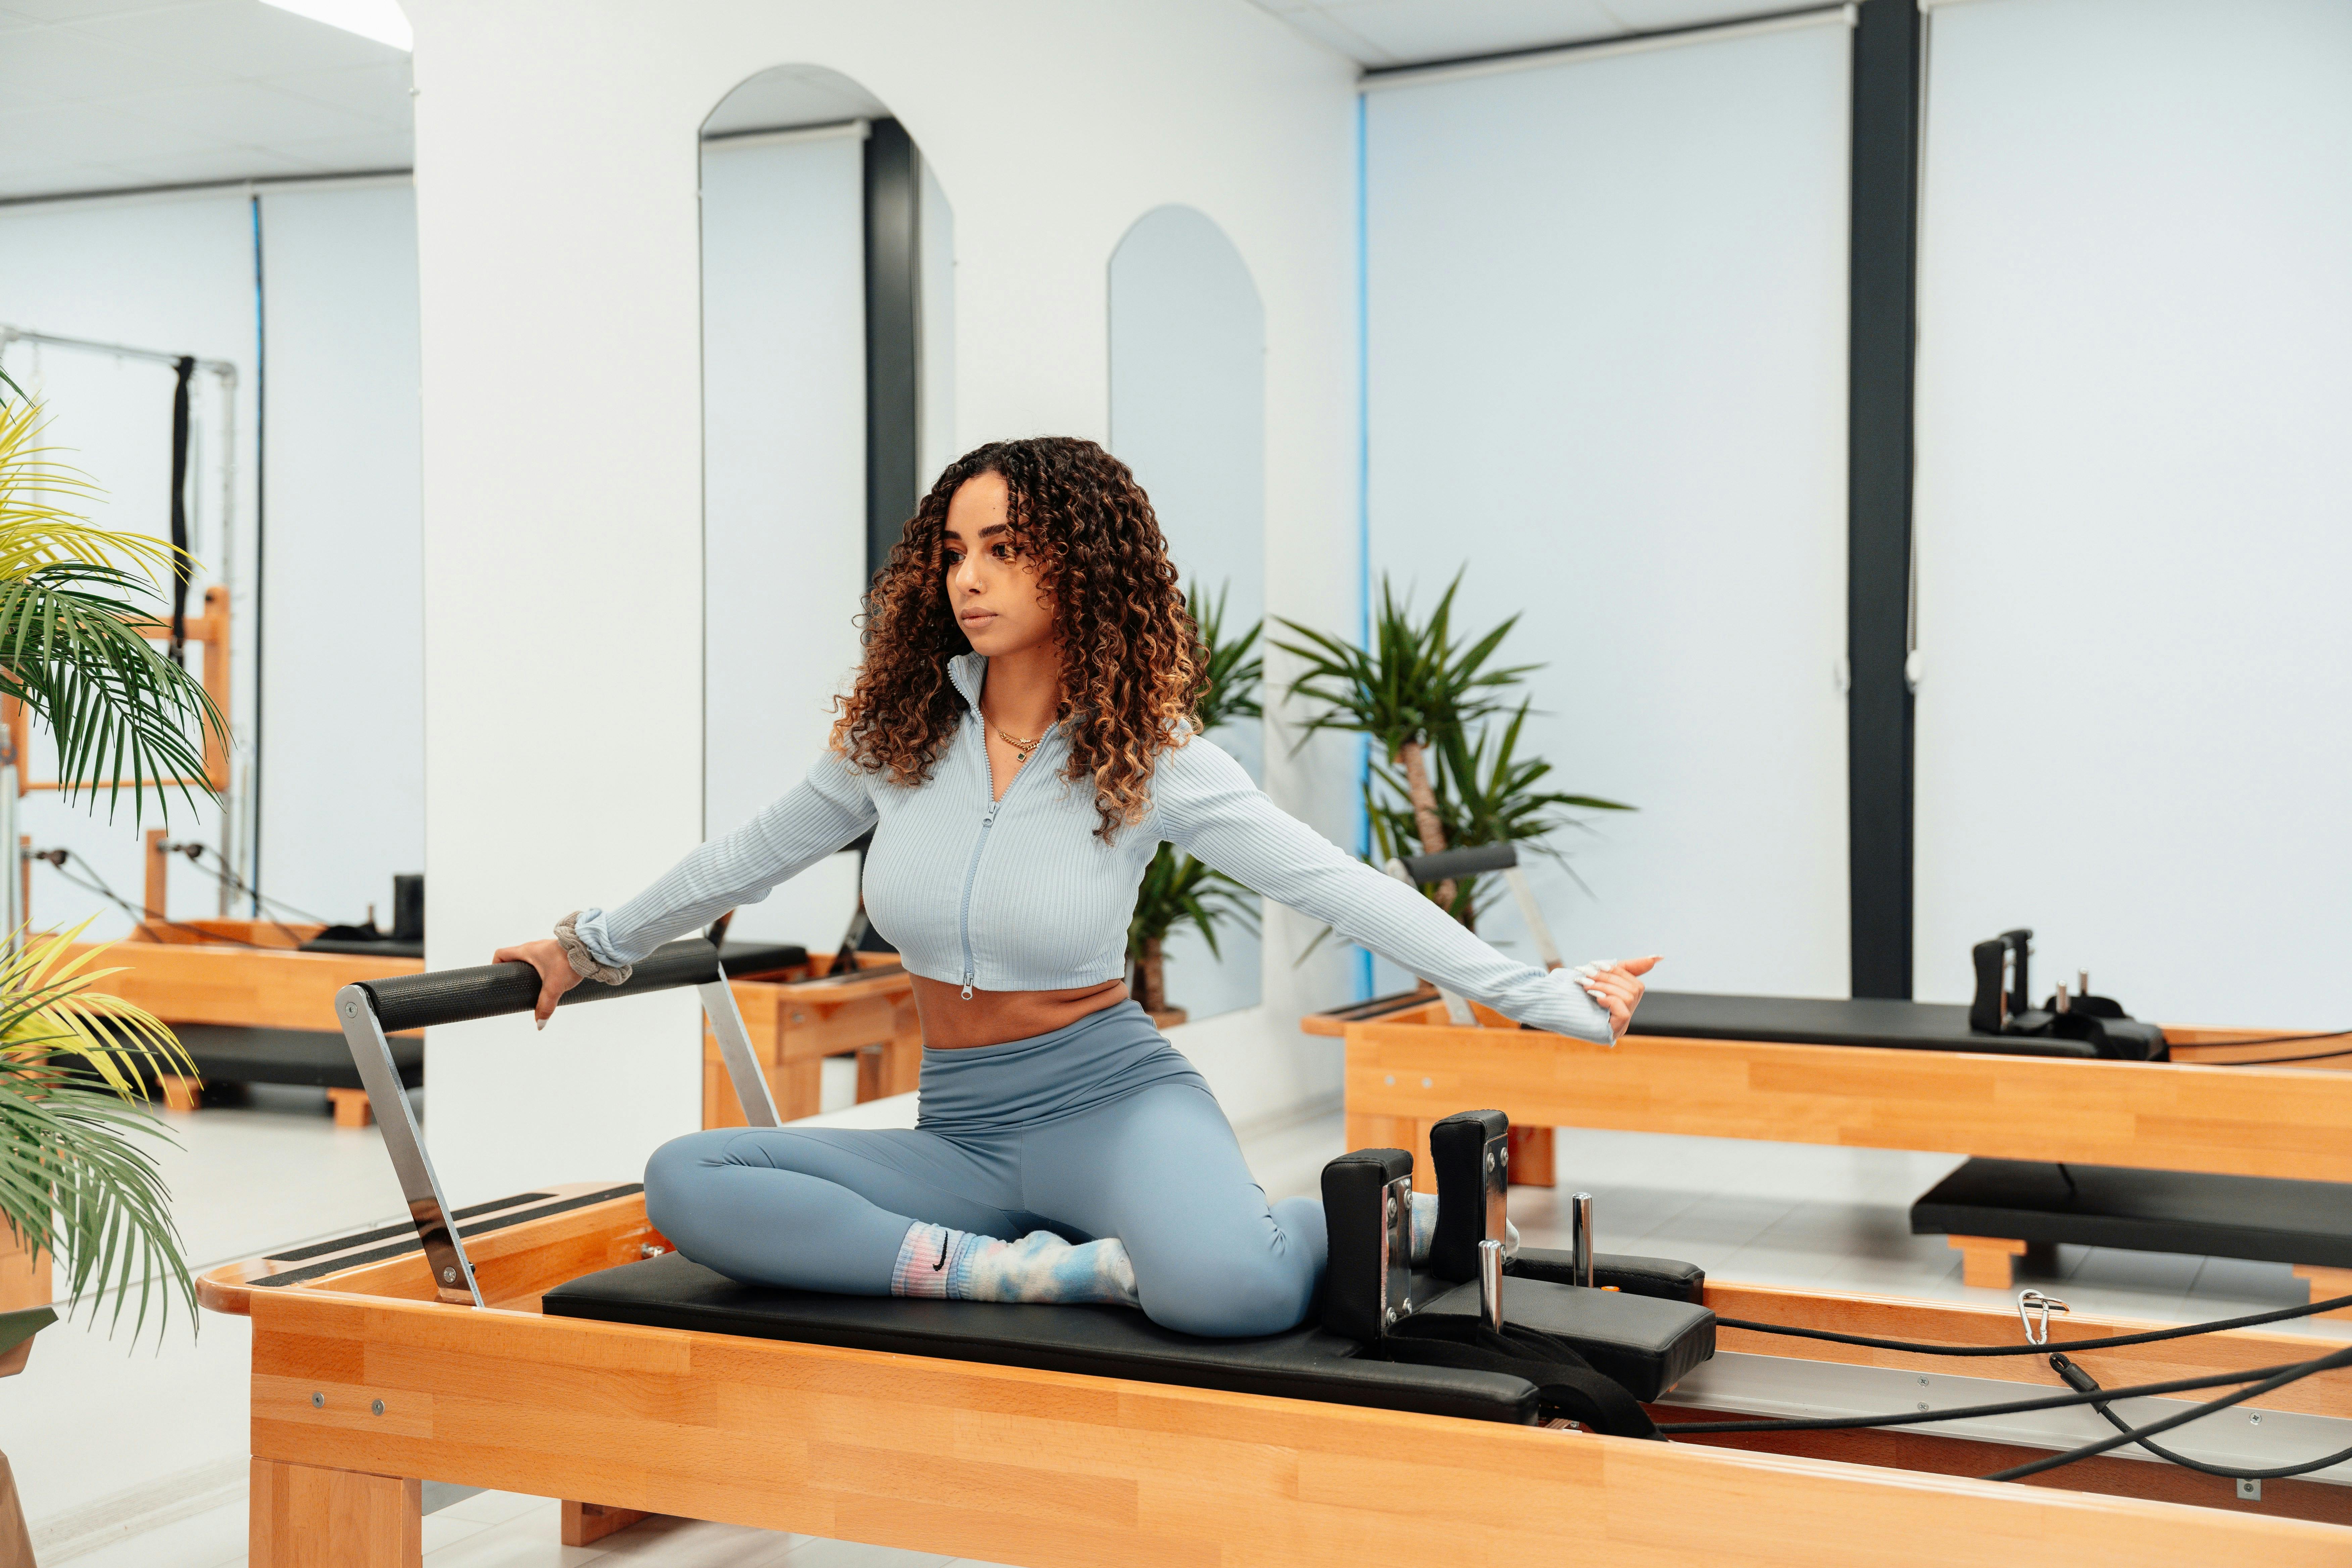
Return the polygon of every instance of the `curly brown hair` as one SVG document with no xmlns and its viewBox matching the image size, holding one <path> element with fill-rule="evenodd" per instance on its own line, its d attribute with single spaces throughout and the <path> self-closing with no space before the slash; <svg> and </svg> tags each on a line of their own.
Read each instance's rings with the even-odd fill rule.
<svg viewBox="0 0 2352 1568">
<path fill-rule="evenodd" d="M 992 471 L 1008 487 L 1007 520 L 1015 547 L 1038 563 L 1040 590 L 1055 606 L 1063 648 L 1061 718 L 1070 750 L 1063 777 L 1073 785 L 1090 777 L 1104 842 L 1148 812 L 1150 777 L 1158 753 L 1186 742 L 1207 659 L 1151 505 L 1127 466 L 1092 441 L 1072 437 L 1035 437 L 982 445 L 947 467 L 920 503 L 866 597 L 861 637 L 865 660 L 832 731 L 831 745 L 855 765 L 908 785 L 925 779 L 956 731 L 959 700 L 948 677 L 947 663 L 971 647 L 951 612 L 945 586 L 943 536 L 950 499 L 967 479 Z"/>
</svg>

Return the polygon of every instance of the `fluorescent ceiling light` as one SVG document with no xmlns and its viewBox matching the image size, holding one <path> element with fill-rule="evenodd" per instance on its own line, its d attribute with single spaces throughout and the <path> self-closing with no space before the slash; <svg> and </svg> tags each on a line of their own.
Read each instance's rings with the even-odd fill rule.
<svg viewBox="0 0 2352 1568">
<path fill-rule="evenodd" d="M 390 46 L 406 53 L 413 49 L 413 28 L 395 0 L 264 0 L 267 4 Z"/>
</svg>

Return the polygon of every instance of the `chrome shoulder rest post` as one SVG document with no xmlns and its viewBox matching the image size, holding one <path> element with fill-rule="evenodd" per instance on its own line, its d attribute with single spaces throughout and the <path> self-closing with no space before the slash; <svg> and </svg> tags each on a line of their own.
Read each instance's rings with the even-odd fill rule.
<svg viewBox="0 0 2352 1568">
<path fill-rule="evenodd" d="M 449 1217 L 450 1211 L 425 1147 L 372 998 L 363 986 L 353 983 L 337 993 L 337 1013 L 433 1274 L 437 1298 L 442 1301 L 479 1307 L 484 1305 L 460 1239 Z"/>
</svg>

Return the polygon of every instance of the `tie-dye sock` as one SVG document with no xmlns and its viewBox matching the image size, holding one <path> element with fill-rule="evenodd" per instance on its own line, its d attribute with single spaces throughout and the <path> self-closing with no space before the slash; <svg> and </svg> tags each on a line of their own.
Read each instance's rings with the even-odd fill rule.
<svg viewBox="0 0 2352 1568">
<path fill-rule="evenodd" d="M 1437 1219 L 1439 1201 L 1435 1194 L 1413 1193 L 1412 1200 L 1412 1260 L 1415 1266 L 1425 1264 L 1431 1253 Z M 1507 1217 L 1505 1234 L 1505 1255 L 1507 1258 L 1515 1258 L 1521 1247 L 1519 1234 Z"/>
<path fill-rule="evenodd" d="M 891 1294 L 1008 1302 L 1139 1304 L 1132 1266 L 1122 1243 L 1114 1237 L 1075 1246 L 1053 1232 L 1037 1231 L 1013 1241 L 918 1222 L 910 1226 L 893 1268 Z"/>
</svg>

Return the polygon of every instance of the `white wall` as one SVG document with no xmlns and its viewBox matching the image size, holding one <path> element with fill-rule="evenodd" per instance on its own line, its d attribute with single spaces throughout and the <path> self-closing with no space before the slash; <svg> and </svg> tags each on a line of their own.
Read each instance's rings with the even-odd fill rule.
<svg viewBox="0 0 2352 1568">
<path fill-rule="evenodd" d="M 800 781 L 824 748 L 835 691 L 845 689 L 860 656 L 854 619 L 865 584 L 866 448 L 862 136 L 835 132 L 812 138 L 727 140 L 706 144 L 702 161 L 705 658 L 703 675 L 705 832 L 726 834 Z M 856 856 L 835 856 L 738 912 L 731 937 L 800 942 L 815 952 L 836 947 L 856 910 Z"/>
<path fill-rule="evenodd" d="M 23 329 L 232 362 L 239 371 L 235 413 L 236 513 L 231 530 L 239 550 L 232 664 L 240 721 L 252 710 L 255 295 L 252 212 L 243 193 L 40 204 L 0 211 L 0 321 Z M 19 343 L 0 363 L 51 410 L 50 441 L 107 491 L 89 513 L 101 525 L 169 538 L 172 369 L 167 365 Z M 67 805 L 54 793 L 27 796 L 22 826 L 38 847 L 66 846 L 84 859 L 72 875 L 98 877 L 135 904 L 142 897 L 145 867 L 141 831 L 126 797 L 110 821 L 104 803 Z M 204 564 L 191 590 L 190 609 L 200 611 L 204 589 L 225 571 L 219 482 L 227 420 L 212 377 L 200 373 L 192 385 L 192 547 Z M 121 936 L 132 922 L 114 906 L 43 866 L 35 866 L 30 916 L 42 926 L 67 925 L 93 915 L 92 934 Z M 217 913 L 217 882 L 182 860 L 171 880 L 170 912 L 182 919 Z M 162 822 L 152 796 L 143 826 L 219 844 L 215 811 L 173 797 Z M 32 763 L 37 776 L 55 777 L 54 755 L 37 735 Z M 168 607 L 168 583 L 155 604 Z"/>
<path fill-rule="evenodd" d="M 428 864 L 435 891 L 432 963 L 474 963 L 484 947 L 532 935 L 570 907 L 625 898 L 700 837 L 701 595 L 696 128 L 730 87 L 763 65 L 810 61 L 842 71 L 877 94 L 908 127 L 955 209 L 955 416 L 961 443 L 1042 431 L 1107 433 L 1106 261 L 1136 216 L 1171 201 L 1200 207 L 1233 237 L 1265 296 L 1268 339 L 1267 514 L 1286 520 L 1266 563 L 1272 606 L 1302 618 L 1334 619 L 1349 605 L 1349 323 L 1350 68 L 1241 0 L 1156 0 L 1111 9 L 1028 0 L 972 11 L 891 3 L 852 7 L 726 0 L 688 9 L 526 0 L 496 8 L 414 0 L 425 368 Z M 436 1031 L 430 1045 L 436 1161 L 457 1197 L 577 1175 L 631 1173 L 652 1147 L 697 1120 L 699 1048 L 687 997 L 568 1012 L 544 1037 L 515 1018 Z M 1281 973 L 1267 1035 L 1204 1062 L 1214 1080 L 1260 1098 L 1328 1093 L 1336 1051 L 1297 1039 L 1290 1020 L 1344 983 L 1330 963 Z M 1338 747 L 1268 762 L 1276 795 L 1333 829 L 1345 828 L 1348 774 Z"/>
<path fill-rule="evenodd" d="M 1191 207 L 1168 206 L 1146 215 L 1125 235 L 1110 260 L 1110 447 L 1132 469 L 1149 495 L 1187 590 L 1224 596 L 1223 635 L 1234 638 L 1263 618 L 1265 603 L 1265 313 L 1244 262 L 1212 220 Z M 1171 936 L 1165 950 L 1168 1000 L 1197 1020 L 1255 1005 L 1261 993 L 1262 940 L 1235 921 L 1226 920 L 1215 956 L 1196 931 L 1187 926 Z M 1213 740 L 1262 781 L 1265 723 L 1248 721 L 1221 728 Z"/>
<path fill-rule="evenodd" d="M 1519 612 L 1502 660 L 1546 665 L 1528 683 L 1538 710 L 1521 747 L 1556 765 L 1550 786 L 1633 804 L 1639 814 L 1595 814 L 1592 835 L 1563 837 L 1588 892 L 1543 861 L 1531 875 L 1568 957 L 1664 952 L 1656 984 L 1678 989 L 1843 996 L 1849 986 L 1844 711 L 1832 675 L 1844 648 L 1846 260 L 1850 32 L 1834 21 L 1768 35 L 1709 39 L 1478 78 L 1377 89 L 1368 97 L 1370 561 L 1426 610 L 1466 561 L 1454 625 L 1474 635 Z M 1506 897 L 1480 930 L 1507 942 L 1525 929 Z M 1381 965 L 1382 990 L 1405 980 Z"/>
<path fill-rule="evenodd" d="M 2352 662 L 2343 609 L 2351 590 L 2352 384 L 2352 10 L 2330 0 L 1987 0 L 1932 13 L 1922 251 L 1917 491 L 1923 680 L 1918 693 L 1916 985 L 1922 997 L 1965 997 L 1969 944 L 2015 924 L 2037 929 L 2043 984 L 2087 967 L 2096 989 L 2158 1020 L 2325 1029 L 2345 1021 L 2343 868 L 2352 858 L 2341 781 L 2352 768 Z"/>
<path fill-rule="evenodd" d="M 392 877 L 425 868 L 417 300 L 415 195 L 405 180 L 365 188 L 272 191 L 262 197 L 268 404 L 260 876 L 263 892 L 332 922 L 359 922 L 372 903 L 383 930 L 393 925 Z"/>
</svg>

